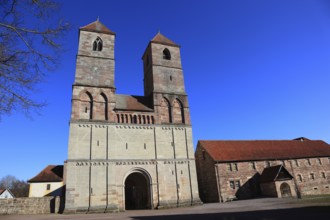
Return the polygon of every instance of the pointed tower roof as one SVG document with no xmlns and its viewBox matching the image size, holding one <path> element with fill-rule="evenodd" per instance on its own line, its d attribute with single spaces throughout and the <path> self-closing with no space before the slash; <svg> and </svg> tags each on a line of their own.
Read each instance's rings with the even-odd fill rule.
<svg viewBox="0 0 330 220">
<path fill-rule="evenodd" d="M 98 20 L 100 19 L 97 19 L 97 20 L 87 25 L 80 28 L 80 30 L 95 32 L 100 33 L 115 35 L 115 33 L 109 29 Z"/>
<path fill-rule="evenodd" d="M 155 37 L 150 41 L 153 43 L 157 43 L 171 46 L 180 47 L 180 46 L 169 39 L 163 35 L 159 32 L 158 32 Z"/>
</svg>

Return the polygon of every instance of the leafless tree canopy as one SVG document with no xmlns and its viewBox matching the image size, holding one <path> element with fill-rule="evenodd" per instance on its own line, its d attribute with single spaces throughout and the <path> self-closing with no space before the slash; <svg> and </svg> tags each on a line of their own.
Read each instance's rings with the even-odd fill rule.
<svg viewBox="0 0 330 220">
<path fill-rule="evenodd" d="M 19 180 L 15 177 L 11 175 L 7 175 L 7 176 L 1 178 L 0 181 L 0 189 L 8 189 L 13 193 L 15 197 L 28 197 L 29 189 L 29 185 L 26 181 L 20 180 Z"/>
<path fill-rule="evenodd" d="M 69 24 L 64 22 L 58 18 L 57 12 L 59 8 L 57 4 L 52 0 L 0 0 L 0 120 L 2 115 L 8 115 L 15 111 L 23 112 L 27 115 L 33 111 L 37 112 L 46 104 L 42 101 L 37 100 L 32 96 L 36 91 L 36 85 L 44 79 L 45 73 L 55 68 L 58 61 L 59 54 L 62 50 L 61 41 L 64 35 L 69 29 Z"/>
</svg>

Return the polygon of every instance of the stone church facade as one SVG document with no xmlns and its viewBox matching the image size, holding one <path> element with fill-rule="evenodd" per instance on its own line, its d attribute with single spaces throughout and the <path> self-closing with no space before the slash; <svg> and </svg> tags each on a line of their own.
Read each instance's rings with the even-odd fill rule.
<svg viewBox="0 0 330 220">
<path fill-rule="evenodd" d="M 185 91 L 183 74 L 180 53 L 180 46 L 159 33 L 150 41 L 142 57 L 144 69 L 144 96 L 125 95 L 117 94 L 114 81 L 115 71 L 115 58 L 114 54 L 115 40 L 115 34 L 98 20 L 79 29 L 79 43 L 76 64 L 75 80 L 72 89 L 72 105 L 68 152 L 68 158 L 66 164 L 66 195 L 65 212 L 101 212 L 120 211 L 130 209 L 148 209 L 174 207 L 192 205 L 200 203 L 192 139 L 192 130 L 187 95 Z"/>
<path fill-rule="evenodd" d="M 262 196 L 271 197 L 300 197 L 306 195 L 311 195 L 330 194 L 330 145 L 323 141 L 319 140 L 310 140 L 306 138 L 299 138 L 292 140 L 255 140 L 242 141 L 208 140 L 199 140 L 195 152 L 200 199 L 204 202 L 224 202 L 239 199 L 248 199 Z"/>
</svg>

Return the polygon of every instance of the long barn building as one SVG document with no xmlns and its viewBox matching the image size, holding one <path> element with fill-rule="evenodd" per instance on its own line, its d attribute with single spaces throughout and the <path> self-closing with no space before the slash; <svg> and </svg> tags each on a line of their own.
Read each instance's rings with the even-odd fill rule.
<svg viewBox="0 0 330 220">
<path fill-rule="evenodd" d="M 330 194 L 330 146 L 323 141 L 317 140 L 311 140 L 304 138 L 298 138 L 293 140 L 267 140 L 243 141 L 199 140 L 195 154 L 200 195 L 203 202 L 224 202 L 236 199 L 247 199 L 261 196 L 282 197 L 322 194 Z"/>
</svg>

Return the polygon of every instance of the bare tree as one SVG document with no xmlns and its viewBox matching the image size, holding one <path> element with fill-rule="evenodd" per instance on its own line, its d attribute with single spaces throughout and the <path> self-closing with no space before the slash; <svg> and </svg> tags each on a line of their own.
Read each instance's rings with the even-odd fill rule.
<svg viewBox="0 0 330 220">
<path fill-rule="evenodd" d="M 2 115 L 8 115 L 15 111 L 22 112 L 29 116 L 31 111 L 38 112 L 45 105 L 44 101 L 37 100 L 32 96 L 36 91 L 36 85 L 44 80 L 45 73 L 55 68 L 59 60 L 59 53 L 62 52 L 62 40 L 66 32 L 70 29 L 70 25 L 59 19 L 56 13 L 60 6 L 53 0 L 0 0 L 0 98 L 0 120 Z"/>
<path fill-rule="evenodd" d="M 13 187 L 13 183 L 18 180 L 17 179 L 15 176 L 9 175 L 7 175 L 3 177 L 0 180 L 0 188 L 3 189 L 11 189 Z"/>
<path fill-rule="evenodd" d="M 0 188 L 3 189 L 8 189 L 13 193 L 15 197 L 28 197 L 29 189 L 29 185 L 26 181 L 20 180 L 18 180 L 15 176 L 9 175 L 5 176 L 0 179 Z"/>
</svg>

